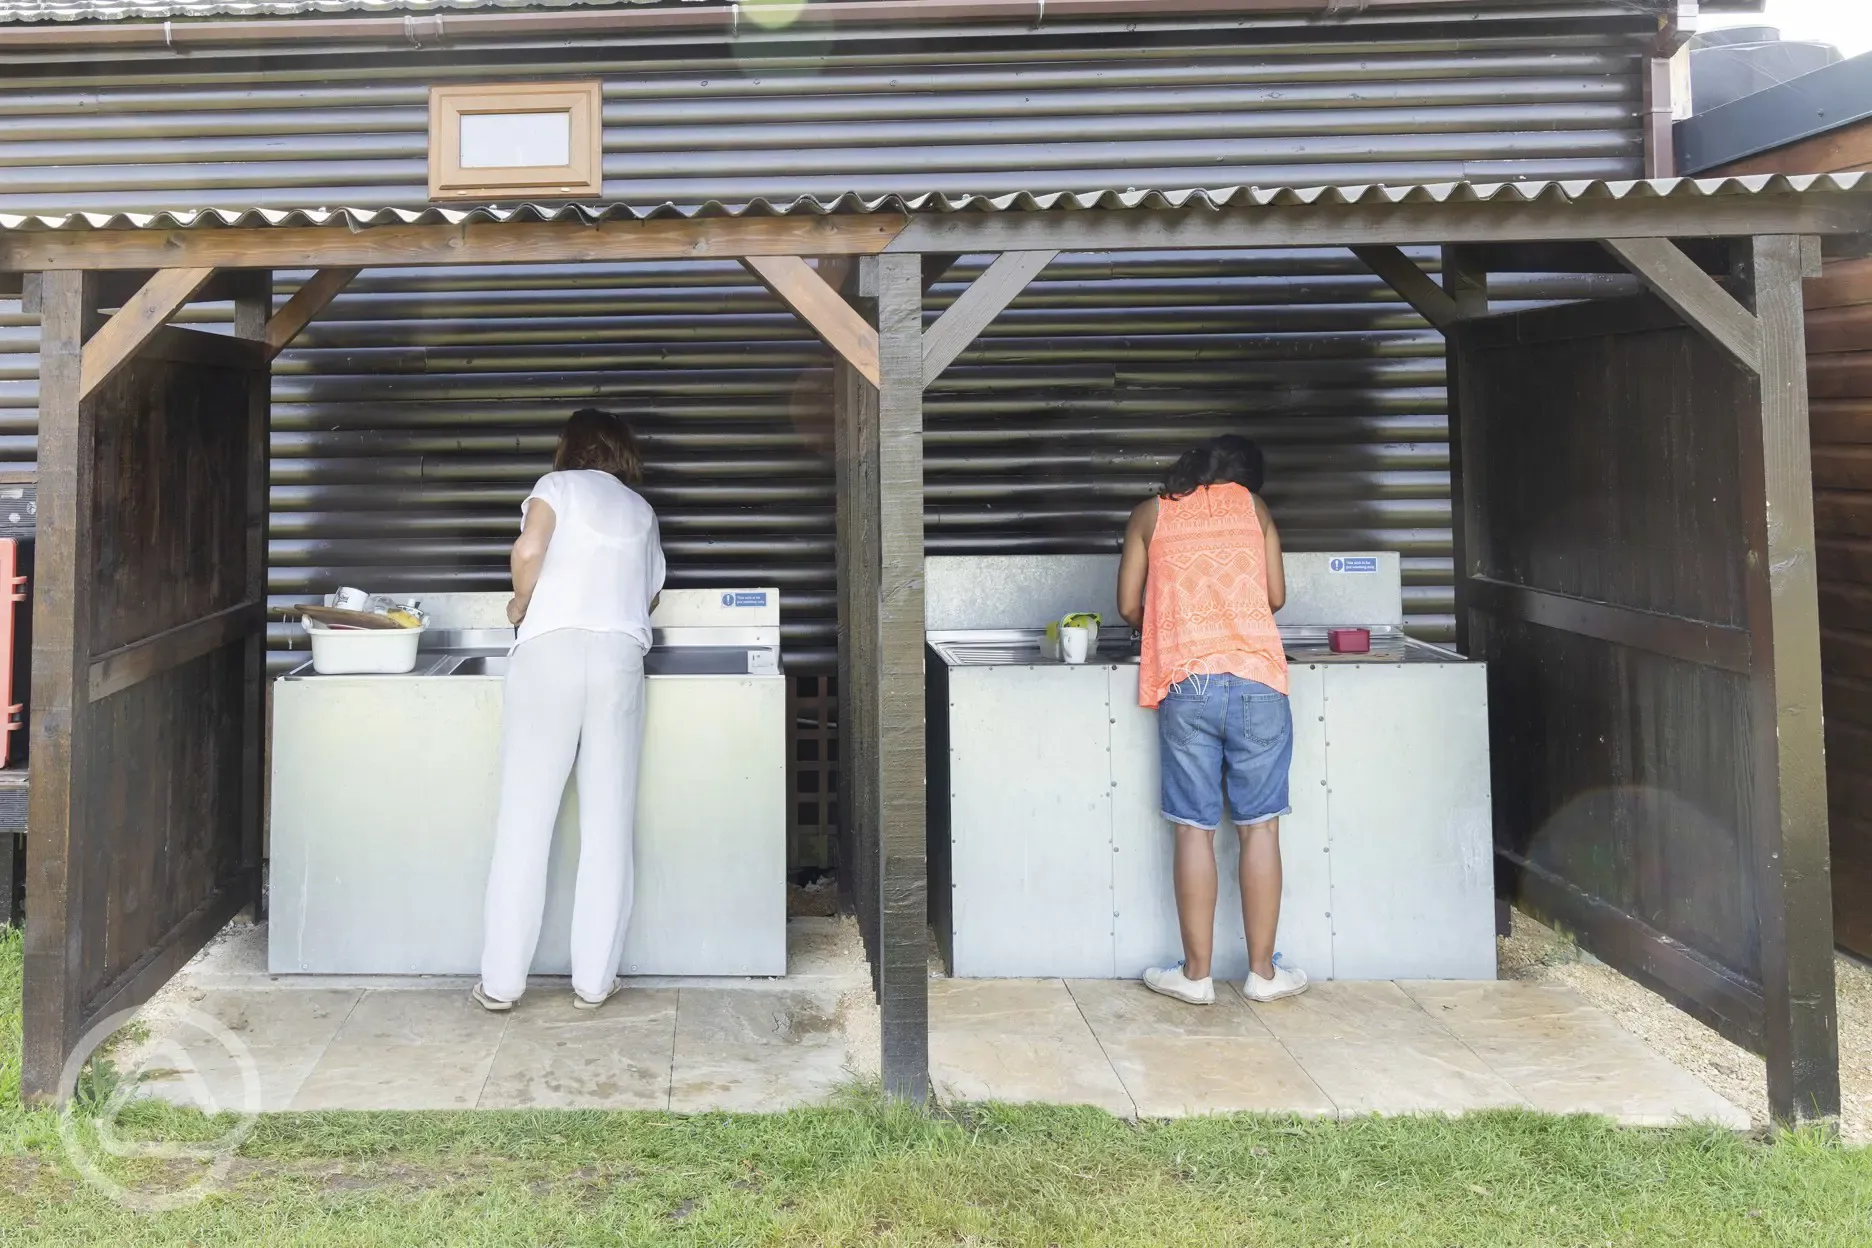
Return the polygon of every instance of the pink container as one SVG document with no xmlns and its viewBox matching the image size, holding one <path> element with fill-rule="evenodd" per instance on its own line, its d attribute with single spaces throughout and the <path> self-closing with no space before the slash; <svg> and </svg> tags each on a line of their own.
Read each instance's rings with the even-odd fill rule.
<svg viewBox="0 0 1872 1248">
<path fill-rule="evenodd" d="M 1370 649 L 1370 630 L 1363 628 L 1344 628 L 1330 630 L 1328 634 L 1329 650 L 1334 653 L 1368 653 Z"/>
</svg>

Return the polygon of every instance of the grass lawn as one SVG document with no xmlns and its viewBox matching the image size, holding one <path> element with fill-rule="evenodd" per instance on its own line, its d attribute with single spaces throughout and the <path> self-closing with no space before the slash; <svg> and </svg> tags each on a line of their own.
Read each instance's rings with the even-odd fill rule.
<svg viewBox="0 0 1872 1248">
<path fill-rule="evenodd" d="M 57 1115 L 18 1104 L 20 938 L 0 933 L 0 1244 L 617 1244 L 898 1244 L 1561 1245 L 1872 1245 L 1872 1150 L 1844 1149 L 1808 1132 L 1760 1143 L 1712 1130 L 1643 1131 L 1528 1113 L 1314 1123 L 1244 1116 L 1134 1125 L 1092 1110 L 983 1107 L 926 1116 L 854 1091 L 843 1106 L 771 1116 L 521 1112 L 305 1114 L 267 1116 L 237 1154 L 217 1195 L 157 1215 L 129 1212 L 91 1188 L 64 1157 Z M 208 1139 L 218 1128 L 199 1116 L 145 1105 L 124 1114 L 125 1135 Z M 196 1163 L 149 1161 L 109 1167 L 146 1191 L 188 1181 Z"/>
</svg>

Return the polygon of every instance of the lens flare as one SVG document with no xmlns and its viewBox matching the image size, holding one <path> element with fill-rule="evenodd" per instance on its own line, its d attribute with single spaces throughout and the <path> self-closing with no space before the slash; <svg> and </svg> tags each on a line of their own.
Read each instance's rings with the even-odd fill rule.
<svg viewBox="0 0 1872 1248">
<path fill-rule="evenodd" d="M 807 0 L 741 0 L 740 8 L 744 17 L 754 25 L 771 30 L 783 29 L 797 21 L 807 6 Z"/>
</svg>

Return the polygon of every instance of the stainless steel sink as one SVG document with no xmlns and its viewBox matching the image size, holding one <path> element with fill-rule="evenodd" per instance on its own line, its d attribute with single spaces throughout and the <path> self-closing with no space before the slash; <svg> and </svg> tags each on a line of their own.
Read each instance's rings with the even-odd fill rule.
<svg viewBox="0 0 1872 1248">
<path fill-rule="evenodd" d="M 508 655 L 471 655 L 462 658 L 446 669 L 442 674 L 458 676 L 504 676 L 508 669 L 509 659 Z"/>
</svg>

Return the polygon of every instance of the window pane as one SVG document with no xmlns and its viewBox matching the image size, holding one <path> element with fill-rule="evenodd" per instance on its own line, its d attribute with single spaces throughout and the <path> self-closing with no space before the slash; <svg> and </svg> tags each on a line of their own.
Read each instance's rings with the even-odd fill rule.
<svg viewBox="0 0 1872 1248">
<path fill-rule="evenodd" d="M 570 165 L 571 119 L 570 112 L 465 113 L 460 116 L 460 164 L 462 168 L 505 168 Z"/>
</svg>

